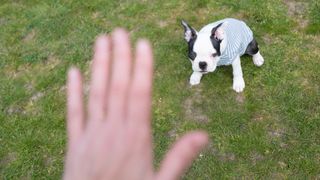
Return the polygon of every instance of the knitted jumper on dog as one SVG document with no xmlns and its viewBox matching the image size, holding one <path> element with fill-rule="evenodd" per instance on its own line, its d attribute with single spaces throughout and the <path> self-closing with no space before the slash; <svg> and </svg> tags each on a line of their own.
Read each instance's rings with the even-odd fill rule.
<svg viewBox="0 0 320 180">
<path fill-rule="evenodd" d="M 242 21 L 230 18 L 228 18 L 216 22 L 212 24 L 216 24 L 215 26 L 223 22 L 228 24 L 223 24 L 223 29 L 226 36 L 227 44 L 225 49 L 221 54 L 220 59 L 217 64 L 218 66 L 225 65 L 230 65 L 235 59 L 237 55 L 241 56 L 245 53 L 246 49 L 249 44 L 253 39 L 253 34 L 250 28 Z"/>
</svg>

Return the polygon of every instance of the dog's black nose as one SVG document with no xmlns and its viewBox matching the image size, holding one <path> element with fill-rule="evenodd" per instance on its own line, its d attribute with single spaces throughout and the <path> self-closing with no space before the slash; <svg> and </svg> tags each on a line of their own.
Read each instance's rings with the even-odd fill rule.
<svg viewBox="0 0 320 180">
<path fill-rule="evenodd" d="M 199 62 L 199 66 L 201 70 L 205 70 L 207 66 L 207 63 L 202 61 L 203 62 Z"/>
</svg>

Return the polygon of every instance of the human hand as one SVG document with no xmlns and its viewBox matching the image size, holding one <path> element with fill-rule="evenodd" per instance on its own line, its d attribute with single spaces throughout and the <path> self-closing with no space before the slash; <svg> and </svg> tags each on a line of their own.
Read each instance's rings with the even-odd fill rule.
<svg viewBox="0 0 320 180">
<path fill-rule="evenodd" d="M 203 147 L 207 144 L 208 138 L 206 133 L 200 132 L 189 133 L 176 142 L 166 155 L 157 173 L 153 168 L 152 135 L 150 125 L 152 74 L 153 70 L 152 66 L 153 60 L 151 47 L 148 42 L 144 40 L 140 40 L 137 44 L 135 55 L 135 62 L 132 58 L 130 44 L 128 35 L 123 29 L 117 29 L 113 33 L 111 38 L 105 35 L 98 38 L 95 44 L 90 89 L 87 111 L 85 114 L 82 93 L 82 81 L 80 73 L 77 69 L 73 68 L 69 71 L 67 86 L 67 94 L 68 98 L 67 105 L 68 109 L 67 118 L 68 148 L 65 165 L 64 179 L 86 180 L 93 179 L 110 179 L 114 180 L 123 179 L 141 180 L 148 179 L 165 180 L 178 179 Z"/>
</svg>

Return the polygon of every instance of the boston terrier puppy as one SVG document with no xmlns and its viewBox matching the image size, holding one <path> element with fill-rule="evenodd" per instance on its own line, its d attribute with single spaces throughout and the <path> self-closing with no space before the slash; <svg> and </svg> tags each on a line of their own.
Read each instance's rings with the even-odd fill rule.
<svg viewBox="0 0 320 180">
<path fill-rule="evenodd" d="M 217 66 L 228 65 L 232 65 L 233 71 L 233 89 L 239 93 L 243 91 L 245 87 L 241 65 L 240 56 L 247 54 L 253 56 L 253 62 L 256 66 L 260 66 L 264 63 L 264 59 L 260 54 L 257 41 L 254 38 L 251 29 L 242 21 L 231 18 L 228 18 L 206 25 L 198 32 L 186 22 L 182 20 L 182 24 L 184 28 L 184 37 L 188 44 L 188 56 L 192 64 L 193 73 L 190 78 L 190 84 L 195 85 L 199 84 L 201 79 L 204 74 L 215 71 Z"/>
</svg>

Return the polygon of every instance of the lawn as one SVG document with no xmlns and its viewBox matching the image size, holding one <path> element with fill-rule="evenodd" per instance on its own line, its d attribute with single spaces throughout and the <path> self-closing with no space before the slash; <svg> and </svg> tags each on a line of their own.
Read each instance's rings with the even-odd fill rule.
<svg viewBox="0 0 320 180">
<path fill-rule="evenodd" d="M 153 44 L 155 56 L 155 68 L 153 102 L 153 127 L 155 158 L 157 166 L 170 144 L 187 131 L 198 129 L 207 131 L 211 140 L 210 144 L 186 173 L 184 179 L 320 179 L 320 13 L 320 0 L 267 0 L 201 0 L 197 1 L 185 0 L 145 1 L 71 0 L 2 0 L 0 7 L 0 179 L 60 179 L 62 174 L 66 140 L 65 123 L 65 92 L 66 72 L 71 65 L 79 66 L 88 81 L 93 41 L 98 34 L 111 32 L 114 28 L 120 26 L 126 28 L 130 33 L 134 42 L 141 37 L 148 38 Z M 232 17 L 244 20 L 253 29 L 266 63 L 260 68 L 255 67 L 250 57 L 242 56 L 242 65 L 246 87 L 243 93 L 237 94 L 232 89 L 232 70 L 230 66 L 218 68 L 214 73 L 206 75 L 198 86 L 190 87 L 188 80 L 192 72 L 191 65 L 187 58 L 187 46 L 183 38 L 183 29 L 179 23 L 183 18 L 198 30 L 204 25 L 226 17 Z M 86 85 L 85 92 L 89 91 Z"/>
</svg>

